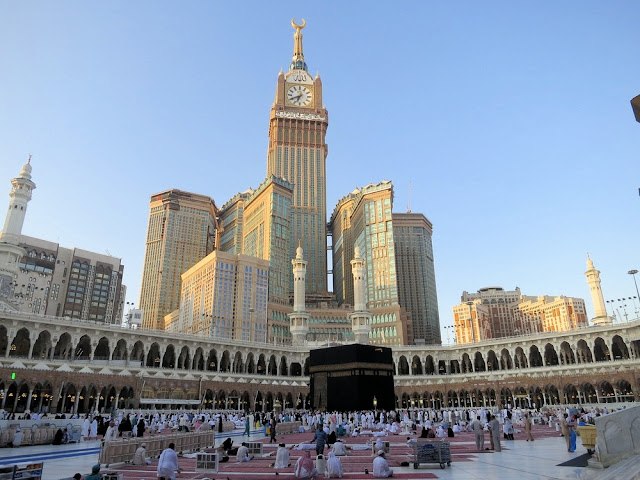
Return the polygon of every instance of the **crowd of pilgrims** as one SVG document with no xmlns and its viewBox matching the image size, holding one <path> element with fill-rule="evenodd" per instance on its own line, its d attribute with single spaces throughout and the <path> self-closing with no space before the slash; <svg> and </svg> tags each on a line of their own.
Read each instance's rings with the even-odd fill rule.
<svg viewBox="0 0 640 480">
<path fill-rule="evenodd" d="M 454 437 L 457 432 L 475 432 L 477 449 L 484 450 L 484 432 L 488 430 L 491 450 L 501 452 L 501 436 L 512 441 L 519 425 L 527 432 L 527 441 L 532 440 L 531 423 L 548 423 L 550 428 L 556 423 L 567 443 L 568 451 L 575 451 L 575 434 L 572 428 L 574 424 L 593 424 L 595 417 L 609 413 L 606 408 L 584 409 L 513 409 L 509 406 L 503 409 L 470 408 L 437 410 L 425 409 L 390 411 L 383 410 L 348 412 L 297 411 L 293 412 L 258 412 L 246 414 L 235 412 L 138 412 L 130 413 L 118 412 L 112 416 L 85 414 L 80 436 L 86 439 L 102 437 L 104 441 L 112 441 L 120 437 L 140 437 L 165 431 L 199 431 L 204 429 L 222 432 L 222 422 L 232 422 L 238 427 L 244 427 L 244 434 L 249 435 L 267 425 L 272 442 L 276 440 L 276 424 L 282 422 L 300 422 L 299 433 L 312 432 L 314 438 L 291 447 L 303 451 L 295 465 L 294 478 L 307 479 L 323 474 L 330 478 L 340 478 L 344 475 L 339 457 L 347 455 L 347 449 L 374 449 L 377 453 L 373 461 L 371 474 L 375 478 L 391 477 L 393 472 L 385 458 L 385 449 L 382 437 L 394 435 L 420 434 L 419 438 L 437 438 Z M 229 455 L 236 455 L 236 462 L 246 462 L 252 459 L 245 444 L 235 448 L 230 437 L 220 444 L 223 454 L 222 461 L 229 461 Z M 279 469 L 289 467 L 289 449 L 280 442 L 272 468 Z M 133 464 L 150 464 L 151 460 L 146 458 L 146 444 L 142 443 L 136 452 Z M 53 444 L 67 443 L 70 439 L 68 430 L 60 428 L 56 433 Z M 370 436 L 370 440 L 364 444 L 359 443 L 349 446 L 345 443 L 349 437 Z M 36 420 L 47 418 L 45 414 L 26 412 L 22 418 Z M 174 472 L 179 470 L 176 461 L 167 468 L 171 475 L 164 478 L 175 478 Z M 21 432 L 19 428 L 13 446 L 19 446 Z M 164 464 L 161 457 L 158 467 L 159 477 Z M 417 439 L 407 436 L 407 446 Z M 66 419 L 65 414 L 58 414 L 55 419 Z M 310 449 L 316 452 L 316 461 L 312 459 Z M 324 456 L 326 446 L 330 451 Z M 79 418 L 77 414 L 68 418 Z"/>
</svg>

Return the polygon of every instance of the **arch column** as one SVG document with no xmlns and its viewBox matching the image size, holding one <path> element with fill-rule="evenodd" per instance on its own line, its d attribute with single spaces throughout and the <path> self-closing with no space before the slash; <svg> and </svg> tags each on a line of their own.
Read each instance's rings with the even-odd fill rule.
<svg viewBox="0 0 640 480">
<path fill-rule="evenodd" d="M 25 412 L 30 410 L 33 392 L 33 387 L 29 387 L 28 395 L 27 399 L 27 403 L 25 408 Z"/>
<path fill-rule="evenodd" d="M 72 408 L 72 412 L 73 414 L 77 414 L 78 410 L 79 400 L 80 396 L 80 392 L 76 387 L 76 392 L 74 404 Z"/>
<path fill-rule="evenodd" d="M 29 335 L 30 343 L 29 349 L 27 357 L 29 360 L 32 359 L 32 356 L 35 343 L 36 342 L 38 338 L 38 334 L 35 334 L 35 339 L 33 338 L 34 336 L 34 334 L 30 334 L 32 335 Z"/>
<path fill-rule="evenodd" d="M 11 349 L 12 341 L 15 337 L 15 332 L 12 330 L 7 330 L 7 344 L 5 352 L 5 358 L 9 358 L 10 353 Z"/>
</svg>

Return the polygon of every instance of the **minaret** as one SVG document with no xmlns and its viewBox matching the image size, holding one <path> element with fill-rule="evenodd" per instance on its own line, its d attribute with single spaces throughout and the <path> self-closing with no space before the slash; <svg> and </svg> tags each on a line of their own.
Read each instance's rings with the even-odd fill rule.
<svg viewBox="0 0 640 480">
<path fill-rule="evenodd" d="M 3 229 L 0 235 L 0 299 L 11 302 L 13 295 L 14 278 L 18 271 L 20 258 L 26 253 L 19 243 L 28 203 L 32 196 L 32 191 L 37 187 L 31 179 L 31 167 L 30 163 L 31 155 L 23 167 L 18 177 L 11 180 L 12 188 L 10 192 L 10 203 Z"/>
<path fill-rule="evenodd" d="M 369 344 L 370 340 L 369 335 L 371 331 L 370 321 L 371 313 L 367 311 L 365 298 L 364 261 L 360 256 L 360 251 L 357 245 L 354 250 L 354 259 L 350 261 L 352 268 L 354 296 L 354 311 L 350 316 L 352 323 L 352 329 L 354 333 L 356 343 L 365 344 Z"/>
<path fill-rule="evenodd" d="M 293 312 L 288 315 L 290 319 L 290 329 L 292 336 L 292 345 L 298 345 L 304 344 L 309 329 L 308 322 L 310 315 L 305 312 L 305 287 L 307 263 L 304 259 L 303 254 L 303 248 L 299 245 L 296 251 L 296 257 L 291 262 L 293 266 L 294 286 L 294 301 Z"/>
<path fill-rule="evenodd" d="M 612 324 L 612 318 L 607 315 L 604 299 L 601 287 L 600 271 L 596 270 L 588 254 L 587 265 L 587 270 L 585 273 L 590 290 L 593 304 L 595 312 L 595 316 L 592 320 L 593 324 L 598 325 Z"/>
</svg>

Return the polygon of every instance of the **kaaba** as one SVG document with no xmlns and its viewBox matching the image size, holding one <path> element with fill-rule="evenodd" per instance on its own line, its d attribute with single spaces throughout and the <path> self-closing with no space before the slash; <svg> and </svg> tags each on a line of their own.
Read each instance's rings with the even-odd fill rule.
<svg viewBox="0 0 640 480">
<path fill-rule="evenodd" d="M 385 347 L 357 344 L 310 350 L 310 392 L 313 409 L 332 411 L 346 411 L 378 409 L 393 410 L 395 405 L 392 350 Z"/>
</svg>

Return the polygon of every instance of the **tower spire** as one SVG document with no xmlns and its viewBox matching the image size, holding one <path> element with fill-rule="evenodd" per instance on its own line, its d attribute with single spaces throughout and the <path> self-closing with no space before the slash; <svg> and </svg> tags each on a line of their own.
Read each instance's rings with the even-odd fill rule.
<svg viewBox="0 0 640 480">
<path fill-rule="evenodd" d="M 295 17 L 291 21 L 292 27 L 296 30 L 294 34 L 294 50 L 292 60 L 289 67 L 289 71 L 296 70 L 301 70 L 308 71 L 307 65 L 304 59 L 303 50 L 302 40 L 303 36 L 301 31 L 306 25 L 306 21 L 302 18 L 302 24 L 295 24 Z"/>
</svg>

